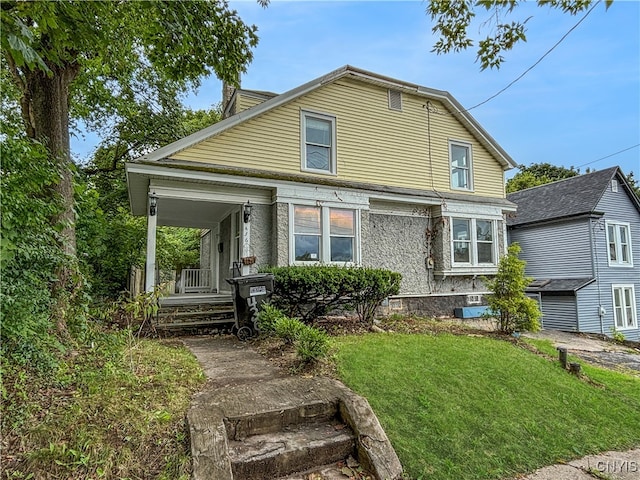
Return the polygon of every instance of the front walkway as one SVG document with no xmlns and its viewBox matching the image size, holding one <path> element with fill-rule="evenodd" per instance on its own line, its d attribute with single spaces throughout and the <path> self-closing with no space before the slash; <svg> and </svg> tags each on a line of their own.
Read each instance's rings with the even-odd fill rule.
<svg viewBox="0 0 640 480">
<path fill-rule="evenodd" d="M 230 335 L 183 337 L 184 344 L 195 354 L 209 380 L 204 390 L 194 396 L 187 418 L 190 428 L 193 463 L 192 479 L 234 480 L 233 470 L 239 461 L 232 466 L 234 450 L 233 441 L 238 437 L 246 444 L 245 439 L 252 435 L 249 431 L 258 431 L 262 434 L 288 430 L 291 422 L 320 420 L 328 415 L 337 415 L 354 434 L 352 447 L 363 467 L 380 479 L 400 480 L 402 468 L 396 454 L 365 398 L 357 395 L 340 382 L 326 377 L 306 377 L 285 374 L 247 344 Z M 303 480 L 314 474 L 317 479 L 336 480 L 349 479 L 333 461 L 323 461 L 315 445 L 323 441 L 319 439 L 299 447 L 312 461 L 316 461 L 304 475 L 295 474 L 287 476 L 275 475 L 272 470 L 260 471 L 261 478 L 289 480 Z M 277 442 L 280 447 L 294 442 Z"/>
</svg>

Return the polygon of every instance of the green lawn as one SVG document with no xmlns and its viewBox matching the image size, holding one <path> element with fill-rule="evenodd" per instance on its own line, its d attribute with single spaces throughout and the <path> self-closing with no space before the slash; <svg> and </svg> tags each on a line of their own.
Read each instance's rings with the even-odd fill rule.
<svg viewBox="0 0 640 480">
<path fill-rule="evenodd" d="M 586 366 L 585 372 L 592 381 L 577 378 L 562 370 L 557 363 L 505 341 L 482 337 L 442 333 L 435 335 L 376 334 L 334 338 L 339 375 L 345 383 L 368 399 L 394 446 L 406 471 L 411 478 L 448 479 L 497 479 L 532 470 L 556 462 L 610 449 L 626 449 L 640 445 L 640 378 Z"/>
</svg>

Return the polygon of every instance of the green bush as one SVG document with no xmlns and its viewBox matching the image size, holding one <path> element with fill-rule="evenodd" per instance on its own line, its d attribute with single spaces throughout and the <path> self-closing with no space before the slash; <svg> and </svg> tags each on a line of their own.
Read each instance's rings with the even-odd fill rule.
<svg viewBox="0 0 640 480">
<path fill-rule="evenodd" d="M 329 337 L 325 332 L 313 327 L 305 326 L 305 328 L 300 331 L 296 343 L 296 350 L 299 357 L 305 362 L 317 361 L 319 359 L 326 356 L 329 350 Z"/>
<path fill-rule="evenodd" d="M 313 319 L 337 310 L 355 311 L 363 322 L 371 323 L 376 309 L 384 299 L 399 292 L 401 274 L 387 270 L 368 268 L 328 266 L 297 266 L 271 267 L 261 270 L 274 274 L 274 287 L 273 304 L 284 311 L 287 315 L 300 318 L 306 323 L 310 323 Z"/>
<path fill-rule="evenodd" d="M 541 313 L 536 301 L 526 296 L 525 289 L 532 279 L 525 276 L 525 261 L 519 259 L 520 247 L 517 242 L 509 246 L 507 255 L 500 259 L 496 276 L 486 282 L 487 286 L 492 293 L 486 296 L 488 305 L 488 312 L 484 314 L 485 317 L 496 318 L 498 330 L 503 333 L 511 333 L 515 331 L 540 331 L 540 321 Z"/>
<path fill-rule="evenodd" d="M 260 305 L 260 310 L 257 317 L 257 325 L 260 333 L 269 334 L 275 333 L 275 325 L 278 320 L 285 317 L 285 314 L 279 309 L 269 303 L 264 303 Z"/>
<path fill-rule="evenodd" d="M 301 333 L 307 326 L 298 319 L 284 316 L 275 320 L 274 331 L 277 337 L 281 338 L 291 345 L 298 339 Z"/>
</svg>

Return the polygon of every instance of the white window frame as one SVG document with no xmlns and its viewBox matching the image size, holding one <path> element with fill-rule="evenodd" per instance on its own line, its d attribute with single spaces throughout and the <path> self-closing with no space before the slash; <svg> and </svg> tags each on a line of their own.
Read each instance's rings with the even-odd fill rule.
<svg viewBox="0 0 640 480">
<path fill-rule="evenodd" d="M 638 328 L 638 323 L 635 294 L 635 288 L 633 284 L 612 284 L 612 295 L 613 317 L 614 326 L 616 330 L 630 330 Z M 620 290 L 620 298 L 623 303 L 617 308 L 621 308 L 623 317 L 619 319 L 616 303 L 616 295 L 615 297 L 616 290 Z M 631 293 L 631 305 L 627 305 L 625 301 L 625 295 L 624 297 L 625 290 L 629 290 Z M 631 325 L 628 324 L 627 308 L 631 310 Z M 619 324 L 619 320 L 622 325 L 621 327 Z"/>
<path fill-rule="evenodd" d="M 474 191 L 473 172 L 473 159 L 472 144 L 468 142 L 449 139 L 449 163 L 450 185 L 453 190 L 464 191 L 470 192 Z M 468 164 L 467 168 L 468 180 L 468 188 L 454 186 L 453 179 L 454 181 L 453 169 L 454 171 L 453 162 L 453 153 L 452 151 L 454 146 L 468 149 Z"/>
<path fill-rule="evenodd" d="M 498 259 L 498 241 L 496 225 L 497 222 L 493 219 L 485 218 L 478 218 L 459 216 L 452 216 L 450 219 L 450 244 L 451 266 L 455 268 L 458 267 L 493 267 L 497 265 Z M 455 262 L 454 244 L 456 240 L 454 237 L 453 226 L 454 220 L 461 220 L 468 221 L 470 226 L 470 232 L 471 238 L 468 240 L 469 244 L 469 262 Z M 478 263 L 478 256 L 477 221 L 486 221 L 491 223 L 492 233 L 492 251 L 493 263 Z"/>
<path fill-rule="evenodd" d="M 329 175 L 337 175 L 337 156 L 336 117 L 333 115 L 305 110 L 301 110 L 300 115 L 300 121 L 301 155 L 301 171 Z M 331 128 L 331 140 L 329 160 L 330 166 L 329 170 L 316 169 L 307 167 L 307 152 L 306 129 L 306 118 L 313 118 L 330 122 Z"/>
<path fill-rule="evenodd" d="M 357 208 L 352 208 L 339 205 L 324 205 L 320 206 L 314 203 L 301 202 L 289 203 L 289 265 L 319 265 L 326 264 L 346 266 L 355 266 L 361 264 L 361 239 L 360 232 L 361 224 L 360 220 L 361 216 L 361 210 Z M 317 261 L 299 261 L 295 259 L 295 206 L 313 206 L 321 209 L 320 220 L 320 259 Z M 350 210 L 354 212 L 354 227 L 353 262 L 336 262 L 329 260 L 331 255 L 330 212 L 331 209 Z"/>
<path fill-rule="evenodd" d="M 609 266 L 614 267 L 624 267 L 626 268 L 633 267 L 633 259 L 632 244 L 630 223 L 625 222 L 607 221 L 605 226 L 606 244 L 606 248 L 608 263 Z M 622 246 L 620 240 L 620 228 L 625 228 L 627 232 L 628 252 L 628 262 L 622 262 Z M 614 262 L 610 256 L 610 250 L 609 246 L 610 244 L 609 229 L 610 225 L 614 227 L 615 236 L 614 240 L 616 251 L 616 259 Z"/>
</svg>

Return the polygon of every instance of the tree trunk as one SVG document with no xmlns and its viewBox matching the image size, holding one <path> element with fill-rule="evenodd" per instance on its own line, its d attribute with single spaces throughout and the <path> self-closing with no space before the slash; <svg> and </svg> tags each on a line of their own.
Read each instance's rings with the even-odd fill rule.
<svg viewBox="0 0 640 480">
<path fill-rule="evenodd" d="M 53 73 L 49 75 L 41 70 L 31 70 L 25 73 L 26 95 L 29 100 L 29 117 L 34 138 L 45 145 L 58 170 L 59 180 L 51 189 L 49 193 L 52 198 L 58 198 L 62 206 L 61 210 L 52 220 L 52 225 L 60 225 L 60 248 L 67 260 L 59 265 L 55 280 L 52 286 L 52 292 L 55 303 L 53 314 L 59 333 L 66 334 L 66 323 L 70 304 L 79 287 L 77 279 L 76 244 L 74 197 L 72 164 L 70 154 L 69 113 L 69 87 L 79 70 L 74 65 L 65 64 L 61 65 L 49 65 Z"/>
</svg>

